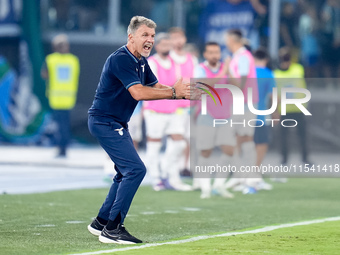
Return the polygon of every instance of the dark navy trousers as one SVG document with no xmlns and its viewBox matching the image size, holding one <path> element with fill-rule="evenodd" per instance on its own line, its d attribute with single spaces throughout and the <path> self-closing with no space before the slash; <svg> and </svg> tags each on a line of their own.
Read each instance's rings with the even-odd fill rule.
<svg viewBox="0 0 340 255">
<path fill-rule="evenodd" d="M 56 142 L 59 149 L 59 154 L 62 155 L 66 155 L 67 146 L 68 146 L 70 139 L 71 135 L 70 126 L 70 110 L 54 110 L 53 115 L 58 127 L 58 130 L 56 136 Z"/>
<path fill-rule="evenodd" d="M 88 124 L 90 133 L 95 137 L 114 163 L 117 173 L 113 179 L 113 183 L 105 200 L 101 208 L 100 208 L 98 216 L 104 219 L 113 221 L 120 212 L 121 218 L 121 223 L 123 223 L 132 202 L 134 196 L 146 173 L 146 169 L 135 148 L 134 147 L 132 139 L 127 128 L 109 118 L 94 116 L 89 115 Z"/>
</svg>

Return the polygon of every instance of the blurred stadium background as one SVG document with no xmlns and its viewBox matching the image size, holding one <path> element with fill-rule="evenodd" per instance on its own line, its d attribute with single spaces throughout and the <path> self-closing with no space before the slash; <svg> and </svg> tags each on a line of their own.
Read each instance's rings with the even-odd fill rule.
<svg viewBox="0 0 340 255">
<path fill-rule="evenodd" d="M 339 127 L 340 121 L 337 113 L 339 89 L 337 80 L 331 81 L 319 78 L 339 78 L 338 58 L 333 65 L 334 69 L 332 74 L 323 64 L 324 60 L 323 47 L 328 47 L 323 38 L 333 38 L 334 42 L 339 43 L 340 23 L 339 18 L 340 8 L 336 3 L 334 8 L 331 1 L 313 0 L 250 1 L 230 0 L 224 11 L 214 9 L 214 3 L 222 1 L 214 0 L 148 0 L 141 3 L 136 0 L 102 0 L 98 1 L 90 0 L 77 1 L 75 0 L 39 1 L 1 0 L 0 5 L 0 73 L 1 77 L 0 90 L 1 97 L 0 106 L 0 143 L 5 144 L 21 144 L 49 146 L 53 144 L 52 132 L 54 128 L 45 94 L 45 85 L 40 76 L 40 69 L 47 54 L 51 53 L 51 38 L 60 33 L 66 33 L 69 37 L 72 52 L 79 57 L 81 69 L 77 104 L 72 113 L 71 123 L 74 143 L 88 144 L 94 142 L 87 129 L 87 110 L 91 104 L 103 63 L 109 54 L 126 42 L 126 28 L 131 17 L 135 15 L 143 15 L 156 21 L 158 25 L 157 32 L 166 31 L 171 27 L 176 26 L 184 28 L 188 38 L 188 49 L 192 51 L 202 60 L 201 52 L 205 41 L 214 40 L 224 46 L 223 35 L 224 31 L 230 28 L 240 28 L 249 40 L 253 50 L 261 46 L 267 47 L 273 59 L 274 68 L 278 50 L 281 46 L 288 46 L 293 49 L 295 61 L 299 61 L 305 66 L 307 78 L 316 78 L 308 82 L 309 89 L 315 90 L 310 107 L 313 113 L 310 144 L 313 149 L 330 150 L 340 150 Z M 305 60 L 306 53 L 316 57 L 312 64 Z M 333 55 L 339 56 L 340 47 L 335 45 Z"/>
<path fill-rule="evenodd" d="M 276 69 L 279 47 L 288 46 L 292 49 L 294 61 L 301 63 L 305 68 L 307 85 L 312 95 L 309 108 L 313 115 L 308 121 L 309 147 L 312 162 L 318 164 L 338 164 L 340 148 L 340 116 L 338 112 L 340 105 L 340 2 L 335 0 L 123 0 L 0 0 L 0 194 L 0 222 L 0 254 L 55 254 L 108 249 L 88 234 L 86 228 L 107 191 L 108 183 L 103 181 L 103 168 L 108 159 L 87 130 L 87 111 L 91 104 L 104 61 L 114 51 L 126 42 L 126 29 L 132 16 L 141 15 L 153 19 L 158 25 L 156 32 L 163 32 L 174 26 L 184 28 L 188 39 L 187 49 L 197 56 L 201 63 L 204 43 L 212 40 L 224 44 L 223 33 L 230 28 L 240 28 L 249 41 L 253 50 L 261 46 L 268 49 L 272 59 L 271 66 Z M 136 197 L 127 221 L 133 232 L 151 242 L 155 242 L 188 236 L 201 235 L 318 218 L 337 216 L 340 208 L 338 199 L 339 179 L 291 179 L 287 184 L 276 184 L 271 192 L 259 192 L 255 196 L 236 194 L 233 201 L 214 196 L 211 200 L 200 200 L 198 192 L 187 192 L 180 195 L 172 191 L 155 192 L 149 187 L 142 186 Z M 55 125 L 46 95 L 46 85 L 39 74 L 46 55 L 52 52 L 51 39 L 59 33 L 67 33 L 71 46 L 71 50 L 80 60 L 80 77 L 77 103 L 71 114 L 72 140 L 70 151 L 66 159 L 55 158 Z M 238 241 L 234 248 L 234 252 L 258 254 L 270 249 L 273 254 L 290 254 L 286 249 L 291 248 L 290 253 L 299 251 L 299 246 L 294 244 L 286 246 L 291 240 L 292 233 L 277 234 L 278 241 L 268 241 L 270 235 L 262 235 L 264 248 L 253 242 L 249 244 L 246 238 Z M 318 236 L 318 229 L 302 231 L 295 235 L 305 236 L 306 232 L 315 235 L 298 241 L 306 246 L 300 254 L 337 254 L 336 232 L 326 232 L 331 228 L 327 228 Z M 269 153 L 265 162 L 279 164 L 279 128 L 275 127 Z M 198 254 L 201 249 L 206 254 L 212 254 L 209 245 L 202 245 L 198 249 L 187 247 L 191 254 Z M 184 254 L 186 250 L 169 251 L 156 249 L 155 254 Z M 292 151 L 298 151 L 298 139 L 294 138 L 290 140 Z M 145 135 L 140 145 L 142 157 L 145 156 Z M 215 254 L 226 254 L 225 250 L 215 250 L 220 243 L 213 245 Z M 332 235 L 333 243 L 327 242 L 326 234 Z M 294 154 L 292 161 L 299 162 L 299 156 Z M 247 246 L 238 251 L 239 243 L 243 243 Z M 220 3 L 226 6 L 222 9 L 215 8 Z M 258 239 L 258 235 L 251 235 L 250 240 Z M 273 243 L 272 248 L 266 246 L 269 242 Z M 229 54 L 224 48 L 224 57 Z"/>
</svg>

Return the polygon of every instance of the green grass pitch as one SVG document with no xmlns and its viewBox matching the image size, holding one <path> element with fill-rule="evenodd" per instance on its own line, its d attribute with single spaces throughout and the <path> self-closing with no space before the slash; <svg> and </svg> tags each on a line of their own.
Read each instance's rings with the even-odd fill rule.
<svg viewBox="0 0 340 255">
<path fill-rule="evenodd" d="M 108 253 L 111 254 L 134 255 L 141 255 L 145 254 L 152 255 L 161 255 L 183 254 L 187 255 L 208 254 L 220 255 L 231 254 L 247 254 L 256 255 L 271 254 L 278 255 L 293 254 L 298 255 L 309 254 L 332 255 L 339 254 L 340 226 L 340 221 L 335 222 L 328 222 L 284 229 L 280 229 L 264 233 L 242 235 L 238 236 L 224 237 L 215 238 L 188 243 L 167 245 L 136 250 L 132 250 L 116 253 Z"/>
<path fill-rule="evenodd" d="M 177 192 L 173 191 L 155 192 L 149 187 L 141 187 L 134 200 L 125 224 L 130 233 L 145 241 L 152 243 L 185 238 L 193 236 L 227 232 L 270 225 L 309 220 L 319 218 L 340 216 L 339 188 L 340 179 L 291 179 L 285 184 L 274 184 L 274 190 L 261 192 L 251 195 L 244 195 L 237 193 L 234 199 L 228 200 L 218 197 L 213 197 L 209 200 L 201 200 L 198 192 Z M 86 227 L 91 222 L 107 193 L 107 189 L 81 190 L 56 192 L 41 194 L 17 195 L 0 195 L 0 255 L 25 254 L 65 254 L 86 252 L 117 248 L 122 246 L 102 244 L 95 237 L 88 233 Z M 335 254 L 337 241 L 339 237 L 339 222 L 324 223 L 276 230 L 271 232 L 209 239 L 196 242 L 176 245 L 168 245 L 118 253 L 127 254 L 261 254 L 265 253 L 274 254 Z"/>
</svg>

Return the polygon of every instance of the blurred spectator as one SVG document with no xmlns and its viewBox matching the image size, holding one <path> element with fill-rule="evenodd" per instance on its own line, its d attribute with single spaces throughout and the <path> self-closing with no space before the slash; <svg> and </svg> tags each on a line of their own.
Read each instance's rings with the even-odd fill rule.
<svg viewBox="0 0 340 255">
<path fill-rule="evenodd" d="M 153 2 L 152 8 L 150 8 L 150 18 L 156 21 L 157 23 L 157 29 L 159 29 L 159 31 L 166 30 L 171 22 L 172 24 L 173 15 L 174 15 L 172 6 L 174 5 L 173 0 L 158 0 Z M 138 8 L 140 8 L 140 4 L 138 4 Z"/>
<path fill-rule="evenodd" d="M 67 23 L 69 16 L 70 1 L 68 0 L 54 0 L 53 2 L 52 0 L 51 9 L 52 7 L 55 11 L 55 21 L 54 21 L 56 29 L 65 30 L 67 27 Z M 51 16 L 51 15 L 52 14 L 48 15 Z"/>
<path fill-rule="evenodd" d="M 73 0 L 54 0 L 50 2 L 50 7 L 48 12 L 49 22 L 51 26 L 61 31 L 68 30 L 94 31 L 97 33 L 103 33 L 107 27 L 108 17 L 108 7 L 109 5 L 108 0 Z"/>
<path fill-rule="evenodd" d="M 120 16 L 120 20 L 122 28 L 125 32 L 125 27 L 128 26 L 131 18 L 131 16 L 138 15 L 147 17 L 154 18 L 150 13 L 150 12 L 153 8 L 153 4 L 154 0 L 143 0 L 143 4 L 141 4 L 141 2 L 137 0 L 125 0 L 120 2 L 121 7 L 119 12 Z M 157 9 L 162 13 L 158 13 L 158 15 L 164 13 L 164 17 L 165 15 L 167 18 L 168 14 L 164 12 L 164 8 L 163 10 Z M 155 19 L 155 22 L 157 22 L 157 29 L 159 29 L 158 21 L 159 20 Z"/>
<path fill-rule="evenodd" d="M 198 60 L 200 59 L 200 52 L 196 44 L 192 43 L 187 43 L 184 48 L 184 50 L 190 54 Z"/>
<path fill-rule="evenodd" d="M 252 104 L 258 104 L 258 89 L 255 62 L 251 52 L 246 49 L 244 45 L 244 41 L 241 30 L 233 29 L 227 32 L 226 39 L 226 45 L 233 54 L 232 59 L 226 60 L 225 62 L 228 67 L 227 73 L 230 83 L 242 89 L 244 96 L 244 104 L 245 108 L 244 115 L 235 115 L 231 118 L 236 122 L 248 121 L 257 117 L 250 110 L 248 106 L 248 88 L 252 88 Z M 254 126 L 248 126 L 246 125 L 236 129 L 238 148 L 239 153 L 237 161 L 242 162 L 243 165 L 251 166 L 255 165 L 256 159 L 256 154 L 255 145 L 253 137 L 255 131 Z M 227 183 L 227 187 L 233 187 L 237 185 L 243 189 L 244 185 L 243 180 L 236 178 L 232 178 Z M 248 178 L 245 184 L 253 188 L 258 180 L 254 180 L 253 178 Z"/>
<path fill-rule="evenodd" d="M 267 47 L 268 43 L 268 38 L 270 34 L 269 21 L 269 15 L 268 11 L 264 12 L 266 13 L 259 13 L 258 11 L 258 14 L 255 19 L 255 22 L 254 27 L 258 29 L 260 40 L 259 45 Z M 270 5 L 270 1 L 268 0 L 261 0 L 259 1 L 262 6 L 263 11 L 264 10 L 269 10 Z"/>
<path fill-rule="evenodd" d="M 144 115 L 146 127 L 147 139 L 147 148 L 146 153 L 148 161 L 148 168 L 152 180 L 153 190 L 158 191 L 167 188 L 183 191 L 190 191 L 192 187 L 182 182 L 180 178 L 180 167 L 179 162 L 184 152 L 186 145 L 184 138 L 185 130 L 186 132 L 185 121 L 186 117 L 181 109 L 181 100 L 154 100 L 144 102 Z M 169 34 L 165 33 L 160 33 L 155 36 L 155 46 L 156 54 L 149 57 L 148 62 L 152 71 L 155 75 L 160 83 L 169 86 L 173 86 L 176 81 L 176 74 L 178 67 L 173 59 L 169 56 L 172 45 Z M 164 160 L 160 166 L 160 155 L 162 144 L 162 137 L 167 136 L 167 142 Z"/>
<path fill-rule="evenodd" d="M 296 47 L 297 45 L 297 40 L 296 25 L 298 22 L 296 14 L 294 9 L 294 5 L 293 4 L 289 2 L 285 2 L 282 6 L 282 11 L 280 23 L 280 33 L 281 43 L 280 41 L 281 46 L 287 46 L 291 48 Z"/>
<path fill-rule="evenodd" d="M 305 11 L 301 16 L 299 22 L 299 35 L 301 43 L 301 61 L 305 68 L 305 76 L 307 77 L 318 76 L 318 68 L 319 56 L 320 52 L 319 51 L 319 47 L 317 39 L 317 34 L 318 28 L 317 23 L 318 19 L 316 10 L 314 5 L 306 5 Z"/>
<path fill-rule="evenodd" d="M 70 138 L 70 110 L 75 106 L 78 88 L 79 70 L 79 61 L 77 57 L 70 53 L 70 48 L 67 36 L 63 34 L 60 34 L 55 37 L 52 42 L 54 53 L 50 54 L 46 57 L 46 61 L 41 70 L 41 77 L 48 80 L 47 95 L 49 102 L 49 104 L 53 111 L 54 118 L 58 126 L 57 143 L 59 150 L 58 157 L 65 157 L 67 148 Z"/>
<path fill-rule="evenodd" d="M 200 21 L 200 34 L 204 41 L 204 42 L 213 41 L 217 41 L 221 47 L 222 51 L 222 56 L 225 57 L 229 53 L 226 48 L 224 39 L 226 31 L 233 29 L 240 29 L 245 37 L 251 40 L 253 49 L 258 47 L 258 32 L 254 28 L 254 21 L 256 13 L 265 14 L 267 10 L 260 2 L 259 0 L 216 0 L 214 1 L 210 1 L 202 13 Z"/>
<path fill-rule="evenodd" d="M 320 43 L 322 55 L 323 72 L 325 77 L 337 77 L 339 74 L 340 52 L 340 5 L 339 1 L 335 0 L 328 0 L 324 5 L 322 10 L 321 17 L 321 22 L 322 28 L 320 36 Z"/>
<path fill-rule="evenodd" d="M 306 88 L 306 84 L 304 78 L 304 69 L 302 65 L 295 63 L 291 63 L 291 54 L 289 48 L 285 47 L 280 49 L 279 54 L 279 69 L 274 70 L 274 76 L 276 80 L 279 93 L 282 88 L 294 87 L 301 88 Z M 293 129 L 297 130 L 299 140 L 301 148 L 302 156 L 302 163 L 308 163 L 307 136 L 307 131 L 305 115 L 301 111 L 296 105 L 291 104 L 287 106 L 286 111 L 286 115 L 281 115 L 281 122 L 287 119 L 292 119 L 298 122 L 297 126 Z M 289 128 L 285 127 L 281 124 L 281 143 L 282 163 L 283 165 L 287 164 L 288 160 L 288 136 Z M 293 98 L 297 98 L 302 94 L 293 93 L 287 97 Z"/>
<path fill-rule="evenodd" d="M 272 91 L 276 86 L 273 72 L 267 67 L 270 60 L 268 52 L 264 48 L 260 48 L 254 52 L 254 57 L 256 69 L 256 75 L 258 79 L 258 87 L 259 95 L 258 110 L 266 110 L 271 107 L 272 103 Z M 257 153 L 256 165 L 259 166 L 261 165 L 267 153 L 270 139 L 270 130 L 268 124 L 266 115 L 258 115 L 254 135 L 254 140 L 256 147 L 256 155 Z M 272 186 L 264 181 L 260 175 L 261 179 L 256 188 L 258 190 L 263 189 L 267 190 L 271 190 Z M 273 115 L 277 115 L 276 111 Z M 277 119 L 274 116 L 273 119 Z"/>
<path fill-rule="evenodd" d="M 270 60 L 268 52 L 264 48 L 260 48 L 254 52 L 254 57 L 256 69 L 256 73 L 258 80 L 259 101 L 258 106 L 258 110 L 267 110 L 269 105 L 272 100 L 272 91 L 276 86 L 274 79 L 274 75 L 272 70 L 270 70 L 267 66 Z M 267 152 L 269 141 L 269 131 L 266 120 L 267 116 L 263 115 L 258 115 L 257 118 L 259 120 L 255 129 L 254 140 L 256 145 L 257 157 L 257 165 L 259 166 L 262 162 Z M 263 121 L 266 125 L 261 126 Z"/>
<path fill-rule="evenodd" d="M 194 72 L 195 67 L 198 65 L 198 61 L 196 57 L 190 53 L 186 51 L 185 47 L 187 42 L 187 38 L 185 33 L 183 29 L 178 27 L 173 27 L 169 29 L 169 32 L 172 48 L 170 52 L 170 56 L 178 67 L 176 71 L 176 77 L 183 77 L 183 81 L 190 82 L 190 79 L 193 78 Z M 186 128 L 186 132 L 184 134 L 184 140 L 187 144 L 184 155 L 180 161 L 182 161 L 182 167 L 181 171 L 182 175 L 188 175 L 190 172 L 190 162 L 189 158 L 190 154 L 190 149 L 188 141 L 190 137 L 190 132 L 189 128 Z M 178 108 L 176 114 L 181 116 L 185 116 L 183 124 L 184 126 L 188 126 L 190 121 L 190 111 L 189 113 L 190 105 L 190 101 L 186 100 L 181 100 Z"/>
<path fill-rule="evenodd" d="M 221 101 L 224 105 L 216 105 L 211 98 L 207 98 L 207 114 L 203 115 L 199 114 L 196 123 L 196 147 L 199 151 L 198 161 L 198 165 L 203 166 L 209 166 L 212 162 L 217 160 L 220 165 L 227 165 L 231 163 L 234 152 L 234 148 L 236 144 L 236 139 L 234 133 L 234 129 L 226 125 L 222 125 L 218 127 L 214 127 L 211 125 L 214 119 L 230 119 L 231 115 L 231 104 L 232 98 L 231 93 L 224 89 L 216 89 Z M 203 54 L 205 61 L 195 68 L 195 78 L 207 78 L 206 82 L 213 86 L 215 82 L 222 82 L 227 79 L 218 79 L 221 78 L 226 78 L 224 63 L 220 61 L 221 57 L 221 50 L 219 45 L 215 42 L 208 42 L 205 46 L 204 54 Z M 220 195 L 225 198 L 232 198 L 234 195 L 227 191 L 224 186 L 227 175 L 220 173 L 216 173 L 213 186 L 211 188 L 211 176 L 194 180 L 199 186 L 201 190 L 201 198 L 203 199 L 210 198 L 211 194 Z M 221 155 L 218 159 L 211 157 L 214 147 L 219 147 L 221 151 Z M 198 105 L 198 109 L 201 109 L 200 105 Z"/>
<path fill-rule="evenodd" d="M 186 49 L 187 38 L 184 30 L 178 27 L 173 27 L 169 29 L 170 40 L 171 38 L 172 49 L 170 52 L 170 56 L 180 68 L 179 73 L 177 73 L 177 78 L 181 77 L 188 82 L 192 78 L 194 73 L 194 69 L 198 64 L 198 60 L 193 54 L 189 53 Z M 190 103 L 183 101 L 183 103 L 187 108 L 190 104 Z"/>
<path fill-rule="evenodd" d="M 246 49 L 247 50 L 252 53 L 252 49 L 251 44 L 249 40 L 250 39 L 248 39 L 244 37 L 242 39 L 242 43 L 243 45 Z"/>
<path fill-rule="evenodd" d="M 206 5 L 205 0 L 185 0 L 184 3 L 183 7 L 185 11 L 185 14 L 184 29 L 188 38 L 190 42 L 194 42 L 195 43 L 197 47 L 203 47 L 203 44 L 200 37 L 199 32 L 199 27 L 201 14 L 204 9 Z"/>
<path fill-rule="evenodd" d="M 95 32 L 99 32 L 99 30 L 104 33 L 108 19 L 108 6 L 109 8 L 108 0 L 76 0 L 75 3 L 74 14 L 75 12 L 76 18 L 75 25 L 79 30 L 84 31 L 94 30 Z"/>
</svg>

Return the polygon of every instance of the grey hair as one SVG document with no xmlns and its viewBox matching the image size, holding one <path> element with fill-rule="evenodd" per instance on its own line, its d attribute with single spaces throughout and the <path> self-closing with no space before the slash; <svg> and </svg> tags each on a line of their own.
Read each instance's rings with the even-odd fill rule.
<svg viewBox="0 0 340 255">
<path fill-rule="evenodd" d="M 56 47 L 61 44 L 67 44 L 69 43 L 68 38 L 69 37 L 65 34 L 59 34 L 57 35 L 52 39 L 52 43 L 53 47 Z"/>
<path fill-rule="evenodd" d="M 134 34 L 138 28 L 142 25 L 146 25 L 147 27 L 156 29 L 157 26 L 155 22 L 152 20 L 142 16 L 133 16 L 131 20 L 127 30 L 127 34 Z"/>
<path fill-rule="evenodd" d="M 157 34 L 156 34 L 154 43 L 155 45 L 159 44 L 162 40 L 168 40 L 170 39 L 170 35 L 168 33 L 162 32 Z"/>
</svg>

